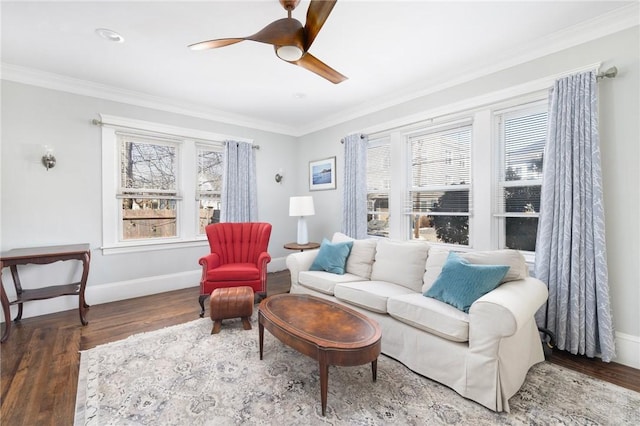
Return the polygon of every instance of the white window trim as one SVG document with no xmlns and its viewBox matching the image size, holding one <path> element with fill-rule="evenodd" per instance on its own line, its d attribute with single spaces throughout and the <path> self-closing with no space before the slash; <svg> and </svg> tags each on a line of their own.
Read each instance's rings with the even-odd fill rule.
<svg viewBox="0 0 640 426">
<path fill-rule="evenodd" d="M 191 177 L 196 176 L 195 149 L 196 144 L 222 142 L 226 140 L 233 140 L 253 143 L 253 140 L 239 137 L 127 118 L 103 114 L 99 114 L 102 128 L 102 251 L 104 255 L 203 246 L 207 244 L 206 236 L 198 235 L 198 224 L 196 220 L 196 203 L 190 201 L 196 200 L 196 179 Z M 178 212 L 177 236 L 159 240 L 119 241 L 120 218 L 118 201 L 116 197 L 119 189 L 118 175 L 119 163 L 116 131 L 133 131 L 143 134 L 169 136 L 178 140 L 180 145 L 179 184 L 178 192 L 182 194 L 183 202 L 179 203 Z"/>
</svg>

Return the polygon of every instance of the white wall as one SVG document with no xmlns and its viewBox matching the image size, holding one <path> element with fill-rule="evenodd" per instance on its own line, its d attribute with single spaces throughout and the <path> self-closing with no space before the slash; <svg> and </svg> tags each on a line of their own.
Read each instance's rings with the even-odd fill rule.
<svg viewBox="0 0 640 426">
<path fill-rule="evenodd" d="M 309 234 L 315 240 L 331 236 L 332 232 L 340 229 L 341 175 L 343 168 L 343 151 L 339 141 L 341 137 L 354 132 L 384 129 L 387 122 L 390 127 L 406 119 L 431 111 L 442 111 L 447 106 L 490 94 L 602 61 L 602 70 L 614 65 L 620 70 L 617 79 L 600 81 L 600 129 L 606 224 L 610 294 L 619 362 L 640 368 L 640 251 L 638 242 L 640 238 L 640 175 L 638 171 L 640 162 L 640 137 L 638 117 L 640 117 L 639 94 L 640 73 L 639 68 L 640 36 L 638 26 L 627 30 L 496 73 L 310 134 L 301 138 L 301 150 L 299 161 L 301 174 L 307 161 L 334 155 L 338 156 L 338 190 L 313 193 L 319 214 L 309 221 Z M 479 246 L 488 246 L 486 242 L 479 242 Z M 299 190 L 304 191 L 307 187 L 300 185 Z"/>
<path fill-rule="evenodd" d="M 101 113 L 251 139 L 261 147 L 256 153 L 259 199 L 259 219 L 273 224 L 269 250 L 273 258 L 270 271 L 285 269 L 284 258 L 288 253 L 283 247 L 284 243 L 295 240 L 296 220 L 288 216 L 288 200 L 294 191 L 298 164 L 296 141 L 293 137 L 246 128 L 27 85 L 2 80 L 1 209 L 1 249 L 86 242 L 91 246 L 92 258 L 87 290 L 87 302 L 93 304 L 184 287 L 197 286 L 200 278 L 199 257 L 208 252 L 206 241 L 199 247 L 110 255 L 102 255 L 101 156 L 101 128 L 89 123 Z M 78 266 L 71 261 L 45 266 L 26 266 L 20 269 L 23 286 L 38 286 L 64 283 L 78 275 Z M 24 317 L 77 307 L 77 297 L 64 297 L 26 303 Z M 48 172 L 40 162 L 45 144 L 54 146 L 58 164 Z M 3 278 L 10 300 L 14 300 L 11 276 L 5 268 Z M 275 183 L 274 176 L 281 167 L 286 174 L 282 184 Z M 194 314 L 199 309 L 194 299 Z"/>
</svg>

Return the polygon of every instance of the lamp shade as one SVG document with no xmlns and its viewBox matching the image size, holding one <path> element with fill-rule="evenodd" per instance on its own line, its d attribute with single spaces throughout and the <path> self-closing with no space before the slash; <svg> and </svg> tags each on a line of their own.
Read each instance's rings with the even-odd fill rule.
<svg viewBox="0 0 640 426">
<path fill-rule="evenodd" d="M 289 216 L 310 216 L 315 214 L 314 205 L 312 196 L 299 196 L 295 197 L 290 197 L 289 212 Z"/>
</svg>

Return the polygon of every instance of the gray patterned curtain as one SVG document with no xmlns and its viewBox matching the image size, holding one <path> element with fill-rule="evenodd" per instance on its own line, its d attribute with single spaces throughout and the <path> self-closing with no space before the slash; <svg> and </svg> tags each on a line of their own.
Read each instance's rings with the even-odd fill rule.
<svg viewBox="0 0 640 426">
<path fill-rule="evenodd" d="M 343 140 L 344 146 L 343 188 L 342 225 L 342 232 L 350 237 L 358 239 L 366 238 L 367 234 L 367 199 L 366 166 L 368 136 L 359 134 L 347 135 Z"/>
<path fill-rule="evenodd" d="M 608 362 L 615 357 L 614 335 L 610 310 L 605 235 L 598 128 L 596 72 L 588 72 L 567 77 L 556 81 L 551 93 L 548 140 L 545 150 L 540 214 L 536 246 L 535 275 L 549 286 L 549 300 L 537 315 L 538 324 L 555 333 L 557 348 L 592 357 L 600 353 L 603 361 Z"/>
<path fill-rule="evenodd" d="M 221 200 L 221 222 L 257 222 L 257 186 L 255 166 L 255 154 L 252 144 L 244 142 L 225 141 L 223 178 Z"/>
</svg>

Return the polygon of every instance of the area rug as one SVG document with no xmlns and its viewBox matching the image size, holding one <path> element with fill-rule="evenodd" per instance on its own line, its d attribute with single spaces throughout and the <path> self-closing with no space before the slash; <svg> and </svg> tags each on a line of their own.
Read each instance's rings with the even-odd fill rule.
<svg viewBox="0 0 640 426">
<path fill-rule="evenodd" d="M 257 320 L 254 312 L 251 331 L 243 330 L 240 320 L 225 320 L 220 334 L 210 335 L 212 320 L 202 319 L 152 332 L 140 334 L 82 352 L 76 404 L 75 425 L 302 425 L 437 425 L 441 424 L 506 425 L 609 425 L 640 424 L 640 394 L 546 362 L 534 365 L 520 391 L 510 399 L 511 413 L 495 413 L 472 401 L 463 398 L 451 389 L 412 372 L 400 363 L 383 355 L 378 360 L 377 382 L 372 382 L 370 365 L 355 367 L 330 367 L 326 417 L 321 416 L 320 389 L 317 362 L 282 344 L 265 330 L 264 359 L 260 361 Z"/>
</svg>

